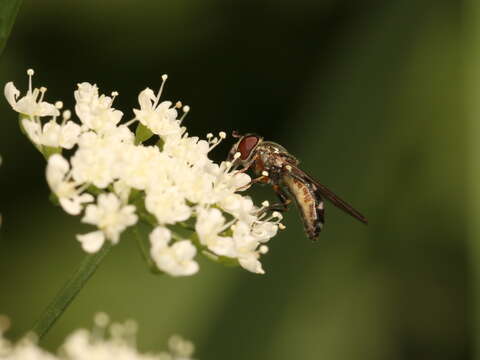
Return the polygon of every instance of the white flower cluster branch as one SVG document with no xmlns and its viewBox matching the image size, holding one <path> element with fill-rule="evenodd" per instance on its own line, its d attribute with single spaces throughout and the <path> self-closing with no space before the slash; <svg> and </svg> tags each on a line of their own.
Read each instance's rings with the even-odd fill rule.
<svg viewBox="0 0 480 360">
<path fill-rule="evenodd" d="M 28 336 L 16 343 L 12 343 L 4 337 L 4 333 L 8 326 L 8 319 L 0 316 L 0 359 L 5 360 L 90 360 L 94 359 L 111 360 L 193 360 L 194 346 L 190 341 L 184 339 L 178 335 L 171 336 L 168 342 L 168 351 L 156 353 L 140 353 L 136 347 L 137 324 L 133 320 L 128 320 L 123 323 L 110 323 L 109 317 L 103 313 L 98 313 L 95 318 L 95 323 L 92 330 L 80 329 L 70 334 L 60 348 L 57 354 L 51 353 L 39 347 L 34 336 Z"/>
<path fill-rule="evenodd" d="M 268 214 L 268 203 L 256 207 L 250 197 L 239 194 L 237 190 L 248 187 L 251 179 L 247 174 L 233 170 L 230 162 L 214 163 L 207 155 L 227 136 L 223 131 L 215 136 L 208 133 L 205 139 L 190 136 L 182 123 L 189 110 L 189 106 L 160 100 L 167 76 L 163 74 L 161 87 L 157 93 L 147 87 L 138 96 L 139 108 L 133 110 L 134 118 L 122 123 L 123 113 L 113 107 L 116 91 L 108 96 L 99 93 L 97 86 L 86 82 L 79 84 L 74 92 L 76 121 L 72 120 L 72 113 L 66 109 L 61 113 L 63 102 L 51 104 L 44 100 L 46 88 L 32 89 L 32 77 L 34 73 L 30 68 L 27 72 L 29 79 L 29 89 L 23 98 L 12 82 L 5 84 L 5 95 L 12 108 L 20 114 L 20 125 L 29 138 L 48 160 L 46 172 L 47 182 L 62 208 L 71 215 L 83 214 L 82 221 L 95 227 L 91 232 L 77 236 L 84 250 L 91 253 L 98 251 L 106 241 L 116 244 L 125 230 L 141 221 L 149 224 L 151 231 L 149 237 L 149 255 L 158 269 L 174 276 L 192 275 L 200 269 L 195 256 L 200 252 L 220 262 L 236 263 L 253 273 L 265 273 L 258 258 L 269 250 L 266 244 L 277 233 L 282 216 L 278 213 Z"/>
</svg>

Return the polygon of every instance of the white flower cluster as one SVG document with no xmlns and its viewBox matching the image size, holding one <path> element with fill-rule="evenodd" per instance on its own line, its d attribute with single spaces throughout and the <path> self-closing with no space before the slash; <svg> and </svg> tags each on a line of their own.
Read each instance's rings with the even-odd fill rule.
<svg viewBox="0 0 480 360">
<path fill-rule="evenodd" d="M 38 346 L 34 336 L 28 337 L 16 343 L 11 342 L 3 337 L 4 327 L 0 327 L 0 360 L 90 360 L 94 359 L 101 360 L 193 360 L 194 344 L 174 334 L 168 341 L 168 351 L 155 354 L 151 353 L 142 354 L 136 348 L 136 338 L 137 326 L 135 322 L 130 320 L 123 323 L 110 323 L 107 314 L 101 313 L 95 317 L 95 325 L 92 331 L 80 329 L 72 333 L 60 348 L 58 354 L 49 353 Z"/>
<path fill-rule="evenodd" d="M 239 189 L 248 187 L 251 180 L 245 173 L 233 170 L 230 162 L 214 163 L 207 154 L 227 136 L 221 131 L 218 137 L 208 134 L 205 140 L 189 136 L 182 122 L 189 109 L 186 105 L 180 118 L 178 112 L 182 105 L 160 100 L 166 76 L 162 76 L 162 85 L 156 95 L 149 87 L 139 93 L 139 109 L 134 109 L 135 118 L 125 123 L 120 124 L 123 113 L 112 106 L 116 93 L 111 96 L 100 95 L 96 85 L 82 82 L 74 93 L 76 102 L 75 111 L 80 123 L 72 122 L 70 110 L 63 111 L 61 123 L 57 122 L 63 104 L 59 101 L 54 105 L 44 101 L 45 88 L 31 90 L 33 70 L 28 70 L 29 86 L 27 94 L 18 100 L 20 93 L 10 81 L 5 87 L 5 95 L 13 109 L 20 113 L 21 126 L 35 145 L 48 159 L 46 174 L 48 184 L 64 210 L 69 214 L 78 215 L 84 211 L 82 222 L 96 226 L 97 230 L 77 236 L 85 252 L 97 252 L 106 241 L 117 243 L 122 232 L 140 220 L 148 222 L 153 228 L 150 234 L 150 256 L 160 270 L 175 276 L 192 275 L 200 269 L 195 257 L 199 250 L 220 261 L 236 261 L 244 268 L 255 273 L 264 273 L 258 257 L 269 250 L 265 243 L 277 233 L 281 219 L 280 213 L 267 214 L 268 203 L 257 208 L 249 197 L 236 193 Z M 179 235 L 178 226 L 191 230 L 190 236 Z M 68 159 L 62 155 L 62 149 L 69 149 L 73 155 Z M 135 133 L 130 130 L 132 123 L 138 123 Z M 46 123 L 42 121 L 44 117 L 50 117 Z"/>
</svg>

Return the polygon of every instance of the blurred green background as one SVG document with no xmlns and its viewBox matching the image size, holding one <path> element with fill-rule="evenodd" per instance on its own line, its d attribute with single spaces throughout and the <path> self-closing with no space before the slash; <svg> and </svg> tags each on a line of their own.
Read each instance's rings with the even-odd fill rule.
<svg viewBox="0 0 480 360">
<path fill-rule="evenodd" d="M 25 0 L 4 53 L 0 58 L 0 85 L 12 80 L 23 91 L 27 85 L 26 68 L 35 68 L 34 84 L 48 86 L 47 100 L 62 99 L 67 107 L 73 107 L 73 91 L 79 81 L 95 82 L 107 94 L 116 89 L 120 94 L 115 104 L 130 120 L 140 90 L 146 87 L 158 88 L 161 74 L 170 74 L 164 98 L 182 101 L 193 108 L 186 121 L 190 134 L 203 136 L 208 132 L 228 131 L 255 132 L 284 145 L 301 160 L 303 167 L 368 216 L 371 225 L 366 227 L 327 204 L 326 227 L 318 243 L 308 241 L 294 208 L 286 216 L 287 229 L 270 242 L 270 252 L 263 259 L 267 275 L 259 276 L 203 260 L 198 275 L 181 279 L 150 275 L 132 239 L 124 238 L 45 339 L 45 346 L 54 350 L 73 329 L 91 325 L 94 313 L 103 310 L 119 321 L 130 317 L 139 321 L 139 347 L 153 351 L 163 349 L 169 335 L 177 332 L 196 342 L 198 359 L 468 359 L 472 356 L 471 285 L 468 264 L 468 221 L 466 121 L 460 67 L 461 2 L 440 0 L 396 1 L 285 0 L 123 1 L 95 1 Z M 0 172 L 2 227 L 0 231 L 0 312 L 12 318 L 11 338 L 19 338 L 31 325 L 84 256 L 74 235 L 87 228 L 49 203 L 42 157 L 19 131 L 15 115 L 4 99 L 0 100 L 0 153 L 4 159 Z M 264 198 L 274 198 L 267 187 L 250 191 L 259 204 Z M 233 140 L 229 139 L 212 154 L 218 161 L 224 158 Z"/>
</svg>

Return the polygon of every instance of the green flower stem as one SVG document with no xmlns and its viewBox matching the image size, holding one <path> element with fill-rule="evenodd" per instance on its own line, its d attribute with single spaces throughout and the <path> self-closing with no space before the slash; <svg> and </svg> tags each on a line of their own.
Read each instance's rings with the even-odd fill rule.
<svg viewBox="0 0 480 360">
<path fill-rule="evenodd" d="M 107 241 L 99 251 L 93 254 L 88 254 L 83 260 L 78 268 L 75 272 L 44 311 L 32 330 L 37 335 L 39 340 L 45 335 L 74 299 L 90 278 L 95 272 L 99 265 L 110 250 L 112 246 L 111 242 Z"/>
</svg>

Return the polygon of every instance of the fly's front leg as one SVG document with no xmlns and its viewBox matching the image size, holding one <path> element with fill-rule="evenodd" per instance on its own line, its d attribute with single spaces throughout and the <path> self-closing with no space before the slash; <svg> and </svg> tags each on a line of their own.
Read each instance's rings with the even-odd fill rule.
<svg viewBox="0 0 480 360">
<path fill-rule="evenodd" d="M 236 172 L 237 173 L 243 173 L 250 169 L 254 164 L 257 159 L 257 156 L 256 156 L 252 158 L 247 164 L 243 165 L 243 168 L 239 170 L 236 170 L 239 165 L 240 165 L 238 161 L 240 160 L 238 158 L 234 160 L 233 164 L 233 168 Z"/>
<path fill-rule="evenodd" d="M 247 184 L 244 186 L 237 189 L 237 191 L 242 191 L 246 190 L 252 186 L 253 185 L 259 183 L 268 183 L 269 181 L 269 177 L 265 175 L 262 175 L 258 177 L 253 179 Z"/>
<path fill-rule="evenodd" d="M 262 183 L 266 184 L 270 181 L 268 172 L 264 171 L 262 173 L 259 177 L 252 179 L 249 183 L 244 186 L 237 189 L 237 191 L 243 191 L 248 189 L 253 185 L 258 183 Z M 258 156 L 255 156 L 246 166 L 237 172 L 237 173 L 241 173 L 245 172 L 253 166 L 258 159 Z"/>
</svg>

